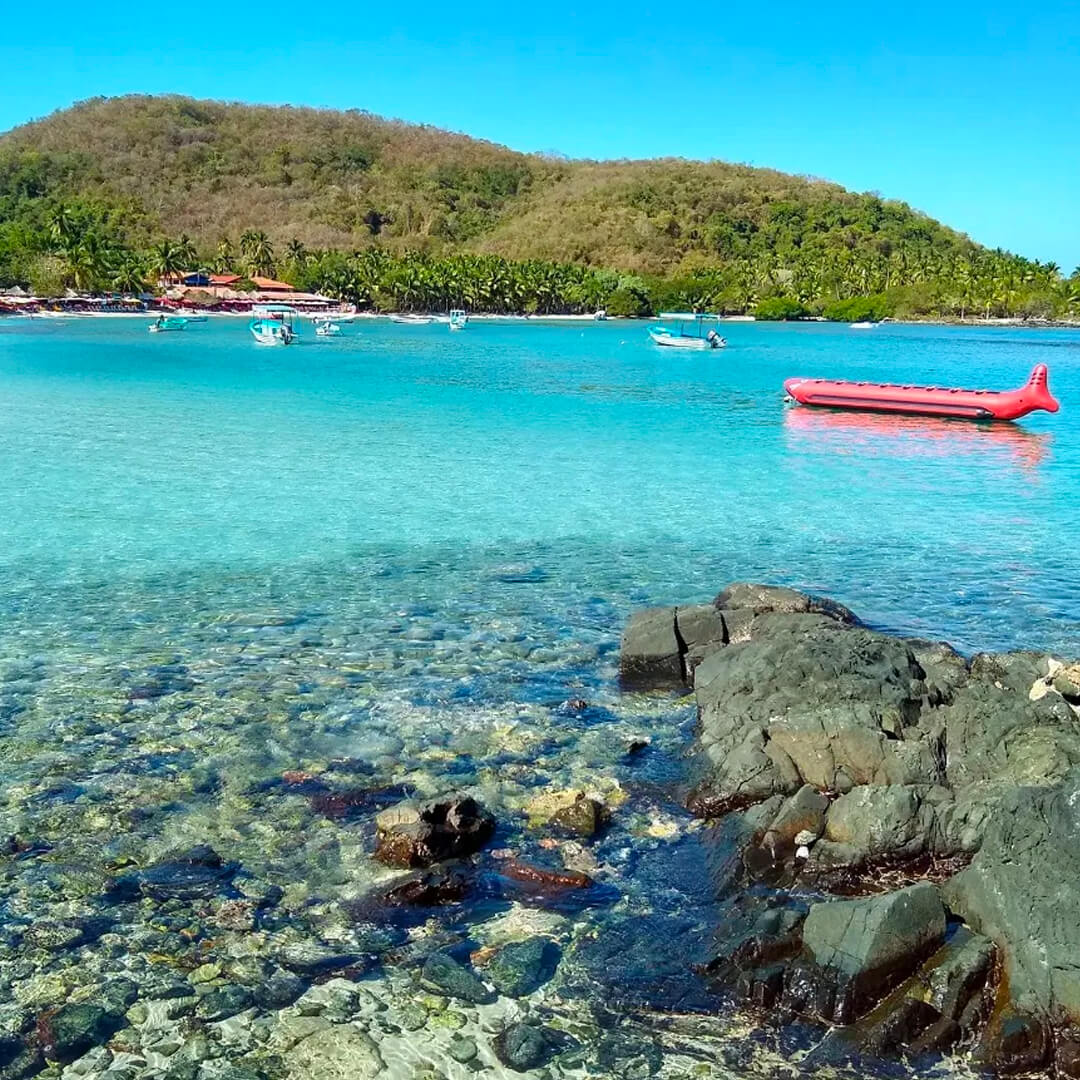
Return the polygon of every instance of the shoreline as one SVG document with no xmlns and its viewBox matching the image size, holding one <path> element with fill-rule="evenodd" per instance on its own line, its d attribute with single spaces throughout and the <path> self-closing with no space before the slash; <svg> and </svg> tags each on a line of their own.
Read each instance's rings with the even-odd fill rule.
<svg viewBox="0 0 1080 1080">
<path fill-rule="evenodd" d="M 903 326 L 922 326 L 963 328 L 1045 330 L 1080 329 L 1080 320 L 1026 320 L 1008 317 L 1002 318 L 964 320 L 939 318 L 890 318 L 887 323 Z M 475 313 L 468 316 L 470 322 L 529 324 L 651 323 L 660 321 L 658 316 L 608 316 L 604 319 L 597 319 L 591 314 L 564 314 L 534 315 L 487 313 Z M 0 318 L 25 319 L 153 319 L 159 312 L 155 310 L 123 312 L 79 311 L 0 311 Z M 730 315 L 719 317 L 717 321 L 725 324 L 794 325 L 819 325 L 843 328 L 851 324 L 819 318 L 784 320 L 757 319 L 751 316 Z M 209 319 L 226 318 L 251 318 L 251 312 L 221 311 L 175 312 L 170 313 L 176 317 L 195 315 Z M 390 321 L 399 312 L 347 312 L 350 321 Z M 413 313 L 432 317 L 437 322 L 446 322 L 446 317 L 440 313 Z M 311 319 L 310 313 L 298 312 L 300 319 Z M 333 318 L 341 313 L 327 312 L 326 317 Z M 880 329 L 883 324 L 878 323 L 872 329 Z"/>
</svg>

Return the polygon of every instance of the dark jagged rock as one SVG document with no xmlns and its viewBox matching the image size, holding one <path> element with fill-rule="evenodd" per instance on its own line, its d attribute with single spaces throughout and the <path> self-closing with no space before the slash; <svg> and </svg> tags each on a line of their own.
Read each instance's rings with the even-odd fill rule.
<svg viewBox="0 0 1080 1080">
<path fill-rule="evenodd" d="M 1046 1068 L 1051 1062 L 1053 1055 L 1053 1045 L 1048 1023 L 1044 1020 L 1016 1010 L 1011 1002 L 1005 1001 L 996 1007 L 975 1053 L 977 1058 L 1001 1074 L 1028 1073 Z"/>
<path fill-rule="evenodd" d="M 815 839 L 820 836 L 825 824 L 825 817 L 830 805 L 828 799 L 812 786 L 804 785 L 793 795 L 786 799 L 777 815 L 772 820 L 765 835 L 765 844 L 774 855 L 788 853 L 795 847 L 796 837 L 803 833 L 812 833 Z"/>
<path fill-rule="evenodd" d="M 832 843 L 846 845 L 856 853 L 855 861 L 863 861 L 884 856 L 914 857 L 923 853 L 933 839 L 934 809 L 932 804 L 923 802 L 920 789 L 910 785 L 860 786 L 837 799 L 830 807 L 824 831 L 825 838 Z"/>
<path fill-rule="evenodd" d="M 622 635 L 620 658 L 620 681 L 625 688 L 677 688 L 685 686 L 686 678 L 683 649 L 676 632 L 674 607 L 641 610 L 632 615 Z"/>
<path fill-rule="evenodd" d="M 435 953 L 425 961 L 422 971 L 422 981 L 437 990 L 450 996 L 475 1004 L 489 1004 L 494 1001 L 496 996 L 472 971 L 461 964 L 447 953 Z"/>
<path fill-rule="evenodd" d="M 421 805 L 402 803 L 378 814 L 377 820 L 377 835 L 376 858 L 388 865 L 402 867 L 422 867 L 453 858 L 468 856 L 482 849 L 492 837 L 495 829 L 495 819 L 471 797 L 436 801 Z"/>
<path fill-rule="evenodd" d="M 922 922 L 878 933 L 868 923 L 857 930 L 865 948 L 850 945 L 852 903 L 889 912 L 910 899 L 911 888 L 865 900 L 816 905 L 802 930 L 805 947 L 792 959 L 792 939 L 746 930 L 743 941 L 723 946 L 710 969 L 754 1002 L 846 1022 L 878 1003 L 857 1032 L 860 1047 L 920 1053 L 978 1039 L 982 1058 L 1002 1071 L 1053 1066 L 1064 1076 L 1080 1070 L 1080 664 L 1032 652 L 977 655 L 969 662 L 945 643 L 895 637 L 864 628 L 847 609 L 791 590 L 739 583 L 722 591 L 712 605 L 655 609 L 631 621 L 624 639 L 623 680 L 639 687 L 693 685 L 699 710 L 691 809 L 714 822 L 705 835 L 717 837 L 717 888 L 724 899 L 753 883 L 799 883 L 851 894 L 878 886 L 868 875 L 882 868 L 895 880 L 942 877 L 975 856 L 943 889 L 951 911 L 995 944 L 1003 967 L 999 999 L 990 1010 L 992 968 L 988 941 L 958 932 L 917 973 L 912 971 L 941 938 L 945 924 L 940 902 L 927 905 Z M 810 857 L 790 859 L 799 832 Z M 896 956 L 886 955 L 898 940 L 907 942 Z"/>
<path fill-rule="evenodd" d="M 549 1060 L 553 1047 L 545 1031 L 537 1025 L 522 1022 L 509 1024 L 493 1041 L 492 1046 L 500 1062 L 514 1071 L 523 1072 L 542 1067 Z"/>
<path fill-rule="evenodd" d="M 715 652 L 697 669 L 696 690 L 699 709 L 699 761 L 703 774 L 698 803 L 723 811 L 733 805 L 761 800 L 775 793 L 791 794 L 807 783 L 820 790 L 847 791 L 861 783 L 936 783 L 941 772 L 937 752 L 919 737 L 915 727 L 926 690 L 922 672 L 909 648 L 897 639 L 814 615 L 762 615 L 762 631 L 753 640 Z"/>
<path fill-rule="evenodd" d="M 108 1041 L 124 1024 L 123 1016 L 90 1003 L 64 1005 L 56 1010 L 42 1015 L 38 1021 L 38 1037 L 47 1060 L 67 1064 L 92 1048 Z"/>
</svg>

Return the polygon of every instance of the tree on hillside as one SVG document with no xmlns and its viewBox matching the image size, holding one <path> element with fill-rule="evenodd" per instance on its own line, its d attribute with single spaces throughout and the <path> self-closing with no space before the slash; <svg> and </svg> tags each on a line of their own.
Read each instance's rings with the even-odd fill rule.
<svg viewBox="0 0 1080 1080">
<path fill-rule="evenodd" d="M 273 245 L 266 233 L 260 230 L 247 230 L 240 237 L 240 247 L 246 270 L 250 275 L 269 276 L 275 272 L 275 266 Z"/>
<path fill-rule="evenodd" d="M 215 272 L 225 274 L 235 272 L 235 253 L 231 241 L 226 237 L 222 237 L 218 242 L 213 261 L 213 268 Z"/>
<path fill-rule="evenodd" d="M 150 249 L 150 268 L 162 280 L 171 283 L 177 280 L 184 270 L 188 269 L 188 265 L 184 251 L 179 244 L 165 237 Z"/>
</svg>

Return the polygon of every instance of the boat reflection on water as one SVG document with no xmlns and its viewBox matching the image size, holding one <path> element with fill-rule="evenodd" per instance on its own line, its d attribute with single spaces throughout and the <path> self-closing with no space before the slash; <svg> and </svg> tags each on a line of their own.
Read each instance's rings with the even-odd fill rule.
<svg viewBox="0 0 1080 1080">
<path fill-rule="evenodd" d="M 963 420 L 895 414 L 848 411 L 831 411 L 794 406 L 786 410 L 784 426 L 793 448 L 809 449 L 855 456 L 899 456 L 941 458 L 992 453 L 999 459 L 1003 456 L 1023 470 L 1036 470 L 1046 457 L 1050 444 L 1049 433 L 1031 431 L 1010 422 L 979 423 Z"/>
</svg>

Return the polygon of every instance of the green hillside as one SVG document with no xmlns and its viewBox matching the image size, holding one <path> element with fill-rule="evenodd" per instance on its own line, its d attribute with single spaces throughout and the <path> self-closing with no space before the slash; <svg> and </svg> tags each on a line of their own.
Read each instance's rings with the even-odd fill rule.
<svg viewBox="0 0 1080 1080">
<path fill-rule="evenodd" d="M 224 104 L 176 96 L 93 99 L 0 136 L 0 284 L 127 288 L 183 264 L 271 274 L 382 306 L 440 306 L 455 302 L 508 310 L 576 310 L 599 302 L 631 313 L 676 302 L 778 315 L 825 311 L 840 316 L 894 313 L 1058 314 L 1069 311 L 1076 290 L 1052 267 L 986 249 L 902 203 L 846 191 L 837 185 L 747 166 L 671 159 L 640 162 L 584 162 L 526 154 L 437 129 L 381 119 L 363 112 Z"/>
</svg>

